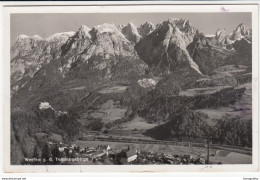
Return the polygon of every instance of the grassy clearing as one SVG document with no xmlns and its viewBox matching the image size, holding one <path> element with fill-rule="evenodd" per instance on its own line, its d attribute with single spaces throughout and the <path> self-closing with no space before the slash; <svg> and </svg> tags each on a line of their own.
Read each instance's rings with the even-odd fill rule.
<svg viewBox="0 0 260 180">
<path fill-rule="evenodd" d="M 231 86 L 216 86 L 218 87 L 213 87 L 199 88 L 187 89 L 189 90 L 181 91 L 179 94 L 179 96 L 193 96 L 205 94 L 213 94 L 227 88 L 231 88 Z"/>
<path fill-rule="evenodd" d="M 213 120 L 217 119 L 221 119 L 223 115 L 227 115 L 226 114 L 233 116 L 237 116 L 241 115 L 241 112 L 237 111 L 233 111 L 233 109 L 229 107 L 219 107 L 221 108 L 212 109 L 208 108 L 210 109 L 199 109 L 194 111 L 199 112 L 201 112 L 207 114 L 209 118 L 208 117 L 207 122 L 210 126 L 213 126 L 217 123 Z"/>
<path fill-rule="evenodd" d="M 72 88 L 69 90 L 83 90 L 87 88 L 87 86 L 80 86 L 78 87 Z"/>
<path fill-rule="evenodd" d="M 117 103 L 113 100 L 109 100 L 99 106 L 98 109 L 92 110 L 94 111 L 84 113 L 80 119 L 81 120 L 79 120 L 82 125 L 88 125 L 96 119 L 101 119 L 103 123 L 109 123 L 122 118 L 124 117 L 127 110 L 126 108 L 122 107 Z"/>
<path fill-rule="evenodd" d="M 58 142 L 62 142 L 63 140 L 62 136 L 58 134 L 53 133 L 52 132 L 49 138 L 49 139 L 54 140 Z"/>
<path fill-rule="evenodd" d="M 247 111 L 245 110 L 250 110 L 250 114 L 251 113 L 252 107 L 252 83 L 246 83 L 244 84 L 239 86 L 238 88 L 246 88 L 245 92 L 241 98 L 241 100 L 237 102 L 232 106 L 230 107 L 232 107 L 236 110 L 242 110 L 240 109 Z"/>
<path fill-rule="evenodd" d="M 91 116 L 95 118 L 99 118 L 102 119 L 102 122 L 107 123 L 112 122 L 118 119 L 120 119 L 124 117 L 127 110 L 126 108 L 119 107 L 119 106 L 114 104 L 116 103 L 112 100 L 108 100 L 107 102 L 101 105 L 99 109 L 89 114 Z"/>
<path fill-rule="evenodd" d="M 222 66 L 214 70 L 214 72 L 221 73 L 229 74 L 231 75 L 233 74 L 244 73 L 246 72 L 248 67 L 243 65 L 237 65 L 239 66 L 231 65 L 225 65 L 227 66 Z"/>
<path fill-rule="evenodd" d="M 100 90 L 99 93 L 103 94 L 116 93 L 124 93 L 128 87 L 129 86 L 114 86 L 112 87 L 108 87 Z"/>
<path fill-rule="evenodd" d="M 135 130 L 133 129 L 140 130 L 144 130 L 148 129 L 153 128 L 158 125 L 156 124 L 150 124 L 146 122 L 145 121 L 144 119 L 138 116 L 131 121 L 122 125 L 123 129 L 130 130 Z"/>
</svg>

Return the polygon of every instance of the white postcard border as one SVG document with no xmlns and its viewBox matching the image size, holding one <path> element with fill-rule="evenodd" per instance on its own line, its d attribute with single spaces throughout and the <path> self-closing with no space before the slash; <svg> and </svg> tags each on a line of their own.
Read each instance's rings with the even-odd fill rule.
<svg viewBox="0 0 260 180">
<path fill-rule="evenodd" d="M 3 149 L 4 155 L 3 159 L 5 172 L 26 173 L 34 173 L 39 172 L 43 173 L 50 172 L 60 172 L 64 173 L 75 172 L 93 172 L 97 173 L 110 172 L 128 172 L 133 173 L 138 172 L 157 172 L 161 173 L 178 172 L 255 172 L 259 170 L 259 125 L 258 121 L 259 117 L 258 112 L 259 108 L 258 101 L 258 86 L 259 78 L 258 74 L 259 66 L 258 62 L 259 58 L 259 28 L 258 5 L 237 5 L 233 2 L 229 2 L 229 4 L 222 3 L 217 5 L 207 5 L 203 4 L 194 6 L 195 5 L 159 5 L 157 1 L 154 5 L 143 5 L 135 6 L 131 5 L 119 6 L 103 6 L 102 4 L 97 6 L 45 6 L 3 7 L 3 22 L 3 62 L 2 73 L 3 79 L 3 118 Z M 10 14 L 15 13 L 131 13 L 166 12 L 211 12 L 230 13 L 228 12 L 221 12 L 221 7 L 224 7 L 232 12 L 252 12 L 252 25 L 253 39 L 252 70 L 253 78 L 252 76 L 253 121 L 253 163 L 250 165 L 120 165 L 84 165 L 80 166 L 76 165 L 28 165 L 10 165 Z M 91 5 L 92 3 L 81 2 L 81 4 Z M 165 4 L 169 4 L 167 1 Z"/>
</svg>

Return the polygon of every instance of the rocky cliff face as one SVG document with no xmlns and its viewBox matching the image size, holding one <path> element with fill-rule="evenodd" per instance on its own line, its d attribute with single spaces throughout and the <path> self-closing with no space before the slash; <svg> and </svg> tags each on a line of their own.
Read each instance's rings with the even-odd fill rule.
<svg viewBox="0 0 260 180">
<path fill-rule="evenodd" d="M 237 27 L 232 33 L 228 34 L 227 34 L 225 29 L 224 28 L 220 28 L 216 31 L 215 36 L 209 37 L 206 38 L 211 42 L 212 45 L 214 45 L 226 48 L 227 49 L 233 49 L 233 43 L 238 40 L 245 39 L 250 42 L 252 41 L 252 34 L 251 29 L 247 27 L 243 24 L 242 23 L 237 26 Z"/>
<path fill-rule="evenodd" d="M 233 43 L 229 36 L 228 34 L 227 36 L 225 29 L 219 29 L 216 31 L 215 40 L 217 41 L 216 45 L 223 47 L 227 47 L 229 45 Z"/>
<path fill-rule="evenodd" d="M 202 33 L 198 32 L 195 36 L 193 41 L 192 43 L 188 45 L 187 49 L 190 55 L 194 61 L 199 66 L 201 71 L 203 74 L 207 74 L 211 73 L 213 69 L 224 64 L 225 60 L 228 56 L 233 54 L 232 52 L 219 47 L 215 45 L 212 45 L 212 42 Z"/>
<path fill-rule="evenodd" d="M 170 20 L 165 21 L 155 30 L 146 37 L 136 44 L 135 48 L 140 58 L 144 60 L 149 66 L 155 74 L 166 74 L 171 72 L 176 69 L 188 66 L 194 69 L 199 73 L 201 73 L 198 66 L 192 59 L 186 49 L 186 47 L 192 40 L 196 32 L 195 28 L 190 25 L 189 21 L 183 20 L 170 19 Z"/>
<path fill-rule="evenodd" d="M 142 24 L 138 27 L 134 24 L 131 22 L 126 25 L 124 25 L 122 24 L 117 26 L 117 29 L 130 41 L 136 44 L 137 43 L 142 39 L 144 38 L 156 29 L 156 26 L 152 23 L 148 21 Z"/>
<path fill-rule="evenodd" d="M 138 29 L 134 24 L 130 23 L 128 25 L 116 26 L 112 24 L 104 24 L 96 26 L 91 29 L 83 25 L 76 32 L 58 33 L 53 35 L 46 39 L 36 36 L 30 37 L 23 35 L 19 36 L 11 49 L 11 87 L 13 93 L 17 92 L 13 98 L 14 104 L 25 104 L 42 100 L 50 101 L 53 105 L 61 106 L 65 109 L 91 92 L 103 87 L 120 84 L 130 84 L 139 80 L 150 73 L 161 78 L 177 72 L 184 75 L 186 71 L 193 76 L 209 75 L 216 68 L 222 66 L 236 63 L 245 65 L 250 67 L 251 42 L 249 41 L 251 34 L 250 30 L 241 24 L 237 27 L 232 36 L 226 34 L 225 29 L 219 29 L 214 37 L 207 37 L 192 26 L 188 20 L 182 19 L 170 19 L 155 26 L 149 22 L 144 23 Z M 189 74 L 187 81 L 185 80 L 184 85 L 177 85 L 173 83 L 173 89 L 183 88 L 190 84 Z M 170 80 L 159 83 L 161 87 L 168 87 Z M 229 50 L 225 47 L 230 44 L 234 50 Z M 29 98 L 25 99 L 23 98 L 30 94 Z M 77 93 L 79 89 L 81 93 Z"/>
<path fill-rule="evenodd" d="M 149 22 L 147 22 L 145 23 L 140 25 L 140 27 L 138 29 L 139 34 L 144 38 L 145 37 L 155 30 L 156 28 L 156 27 L 153 23 Z"/>
<path fill-rule="evenodd" d="M 216 32 L 215 39 L 219 40 L 218 41 L 218 42 L 222 42 L 225 38 L 227 35 L 225 29 L 218 29 Z"/>
<path fill-rule="evenodd" d="M 123 27 L 121 31 L 122 31 L 122 32 L 128 40 L 135 43 L 140 42 L 138 41 L 142 38 L 141 37 L 138 31 L 136 26 L 132 23 L 130 22 L 127 26 Z"/>
<path fill-rule="evenodd" d="M 129 58 L 134 62 L 141 65 L 140 67 L 135 69 L 137 71 L 145 67 L 139 63 L 143 63 L 142 62 L 135 51 L 134 47 L 134 43 L 130 41 L 112 24 L 105 24 L 94 27 L 90 32 L 91 37 L 91 43 L 82 53 L 78 55 L 76 59 L 77 59 L 73 65 L 72 72 L 76 69 L 80 69 L 86 72 L 86 70 L 96 70 L 102 72 L 106 78 L 110 78 L 114 75 L 112 70 L 116 70 L 116 66 L 120 63 Z M 85 76 L 79 73 L 85 73 L 77 71 L 78 76 Z M 83 67 L 79 65 L 85 65 L 87 69 L 81 68 Z"/>
<path fill-rule="evenodd" d="M 41 37 L 36 35 L 31 37 L 23 35 L 19 36 L 16 41 L 11 48 L 11 85 L 12 93 L 15 93 L 17 91 L 27 83 L 41 67 L 49 63 L 51 60 L 59 58 L 61 55 L 61 47 L 70 37 L 74 35 L 74 32 L 69 32 L 65 33 L 61 33 L 55 34 L 46 39 L 41 38 Z"/>
<path fill-rule="evenodd" d="M 248 29 L 243 25 L 241 23 L 231 35 L 227 35 L 224 29 L 218 29 L 214 37 L 207 37 L 202 33 L 197 33 L 194 38 L 192 43 L 188 45 L 187 49 L 194 62 L 197 63 L 200 69 L 203 74 L 210 74 L 215 68 L 226 65 L 230 65 L 234 64 L 241 65 L 245 65 L 251 68 L 251 61 L 248 59 L 251 59 L 251 40 L 250 42 L 251 35 Z"/>
<path fill-rule="evenodd" d="M 241 40 L 239 39 L 243 38 L 249 41 L 252 41 L 252 30 L 244 25 L 242 22 L 241 24 L 239 24 L 237 28 L 234 31 L 231 37 L 233 41 L 234 39 L 234 41 L 237 40 Z"/>
<path fill-rule="evenodd" d="M 112 83 L 129 82 L 136 77 L 144 73 L 147 66 L 138 56 L 134 48 L 134 43 L 130 41 L 119 31 L 115 25 L 111 24 L 103 24 L 93 27 L 91 30 L 85 26 L 81 26 L 77 32 L 72 36 L 69 37 L 66 42 L 61 41 L 55 48 L 59 49 L 56 54 L 49 63 L 39 69 L 34 75 L 32 80 L 21 90 L 17 93 L 16 98 L 21 102 L 27 103 L 28 101 L 35 102 L 47 98 L 52 104 L 57 105 L 58 101 L 63 101 L 63 104 L 67 107 L 72 104 L 71 97 L 71 89 L 83 86 L 86 93 L 103 86 L 107 83 Z M 33 95 L 25 101 L 22 95 L 29 93 Z M 57 36 L 51 38 L 48 42 L 57 40 Z M 53 92 L 49 92 L 51 88 Z"/>
</svg>

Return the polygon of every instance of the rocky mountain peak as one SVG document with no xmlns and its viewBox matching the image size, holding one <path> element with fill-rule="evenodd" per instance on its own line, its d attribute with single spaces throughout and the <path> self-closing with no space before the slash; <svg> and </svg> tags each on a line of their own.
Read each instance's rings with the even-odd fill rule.
<svg viewBox="0 0 260 180">
<path fill-rule="evenodd" d="M 128 26 L 130 26 L 134 28 L 136 28 L 136 25 L 134 23 L 130 22 L 129 21 Z"/>
<path fill-rule="evenodd" d="M 20 44 L 18 43 L 23 43 L 30 42 L 30 38 L 31 40 L 30 36 L 24 35 L 19 35 L 16 39 L 16 40 L 13 45 Z"/>
<path fill-rule="evenodd" d="M 67 41 L 69 37 L 71 37 L 75 35 L 75 32 L 71 31 L 72 32 L 67 32 L 57 33 L 52 35 L 47 38 L 46 37 L 46 41 L 50 42 L 63 41 L 61 42 Z"/>
<path fill-rule="evenodd" d="M 31 36 L 23 35 L 24 34 L 20 35 L 17 37 L 17 40 L 21 40 L 29 38 Z"/>
<path fill-rule="evenodd" d="M 43 40 L 43 38 L 38 35 L 31 36 L 23 35 L 19 35 L 16 40 L 16 42 L 23 41 L 32 41 Z"/>
<path fill-rule="evenodd" d="M 197 29 L 192 26 L 191 25 L 188 20 L 184 19 L 178 19 L 172 18 L 163 22 L 157 29 L 163 29 L 165 30 L 171 28 L 174 30 L 171 32 L 176 33 L 174 34 L 182 37 L 178 39 L 184 40 L 182 41 L 186 43 L 185 44 L 187 47 L 193 40 L 194 36 L 196 33 Z"/>
<path fill-rule="evenodd" d="M 199 31 L 196 31 L 196 35 L 194 36 L 193 43 L 196 44 L 197 47 L 201 46 L 202 47 L 209 44 L 209 43 L 206 36 L 205 35 L 205 34 Z"/>
<path fill-rule="evenodd" d="M 226 30 L 224 28 L 220 28 L 216 31 L 215 38 L 218 39 L 223 39 L 227 34 L 226 35 Z"/>
<path fill-rule="evenodd" d="M 251 41 L 252 37 L 251 29 L 247 27 L 247 26 L 242 23 L 240 23 L 235 30 L 234 30 L 231 38 L 233 38 L 231 39 L 235 41 L 237 40 L 241 40 L 239 39 L 244 38 L 250 41 Z"/>
<path fill-rule="evenodd" d="M 197 29 L 190 24 L 189 20 L 183 19 L 181 19 L 171 18 L 163 22 L 159 25 L 158 25 L 157 29 L 164 29 L 170 26 L 173 28 L 173 32 L 178 31 L 180 35 L 181 35 L 185 42 L 186 46 L 192 42 Z"/>
<path fill-rule="evenodd" d="M 137 26 L 131 22 L 130 21 L 127 25 L 126 27 L 125 25 L 125 29 L 127 27 L 133 31 L 137 31 Z"/>
<path fill-rule="evenodd" d="M 43 38 L 38 35 L 35 35 L 31 37 L 34 39 L 41 40 L 43 40 Z"/>
<path fill-rule="evenodd" d="M 170 23 L 173 26 L 177 26 L 179 30 L 185 33 L 192 34 L 194 34 L 196 32 L 196 28 L 195 28 L 191 25 L 190 21 L 186 19 L 181 19 L 171 18 L 166 21 L 166 22 Z"/>
<path fill-rule="evenodd" d="M 88 47 L 91 42 L 92 35 L 91 37 L 90 33 L 91 29 L 84 25 L 82 25 L 77 31 L 74 36 L 70 37 L 62 47 L 61 46 L 62 51 L 61 55 L 65 58 L 62 59 L 63 68 L 62 72 L 65 73 L 67 69 L 68 70 L 70 69 L 71 65 L 75 60 L 75 58 L 72 58 L 72 54 L 77 54 L 81 53 Z"/>
<path fill-rule="evenodd" d="M 199 69 L 195 62 L 193 62 L 186 49 L 186 46 L 192 41 L 194 36 L 196 32 L 194 28 L 194 34 L 189 34 L 184 32 L 179 29 L 181 23 L 183 27 L 183 23 L 187 23 L 184 21 L 180 21 L 176 19 L 170 19 L 160 24 L 160 26 L 146 37 L 139 42 L 135 47 L 140 57 L 153 69 L 155 73 L 159 73 L 166 74 L 174 71 L 177 69 L 182 68 L 187 66 L 201 74 Z"/>
<path fill-rule="evenodd" d="M 242 23 L 240 23 L 237 27 L 235 31 L 237 32 L 241 32 L 242 35 L 245 35 L 246 33 L 247 27 Z"/>
<path fill-rule="evenodd" d="M 226 30 L 224 28 L 220 28 L 216 31 L 215 38 L 219 45 L 224 46 L 225 44 L 225 39 L 229 38 L 227 36 Z"/>
<path fill-rule="evenodd" d="M 28 55 L 31 51 L 31 50 L 36 48 L 40 46 L 45 43 L 45 40 L 39 36 L 37 35 L 31 36 L 23 35 L 19 35 L 16 40 L 11 47 L 11 59 L 18 56 L 24 56 Z"/>
<path fill-rule="evenodd" d="M 24 47 L 22 46 L 30 45 L 34 43 L 37 43 L 39 41 L 43 41 L 44 39 L 37 35 L 31 36 L 23 35 L 19 35 L 13 45 L 14 47 L 21 46 L 22 49 Z"/>
<path fill-rule="evenodd" d="M 130 23 L 123 28 L 128 30 L 128 34 L 124 35 L 119 30 L 114 24 L 104 23 L 105 24 L 98 25 L 94 27 L 88 32 L 90 38 L 78 38 L 78 36 L 75 36 L 69 39 L 63 47 L 63 55 L 61 72 L 66 76 L 67 72 L 71 72 L 69 76 L 77 77 L 88 76 L 91 71 L 103 71 L 103 74 L 100 74 L 100 76 L 108 78 L 112 76 L 112 68 L 116 70 L 115 66 L 118 62 L 124 64 L 130 56 L 133 61 L 137 59 L 138 62 L 141 61 L 136 52 L 134 48 L 134 43 L 127 39 L 127 38 L 131 39 L 126 35 L 133 35 L 136 29 L 134 25 Z M 78 32 L 86 32 L 87 28 L 83 26 Z M 75 71 L 71 70 L 72 67 Z"/>
<path fill-rule="evenodd" d="M 118 30 L 121 31 L 122 31 L 122 29 L 127 25 L 121 24 L 119 25 L 117 25 Z"/>
<path fill-rule="evenodd" d="M 215 36 L 209 37 L 208 36 L 208 40 L 210 40 L 212 44 L 226 48 L 231 49 L 229 48 L 233 48 L 229 45 L 232 44 L 232 40 L 229 38 L 231 38 L 230 34 L 227 34 L 226 30 L 224 28 L 221 28 L 217 29 L 217 30 L 215 34 Z"/>
<path fill-rule="evenodd" d="M 13 93 L 17 91 L 25 85 L 34 77 L 35 73 L 39 70 L 45 65 L 50 63 L 54 59 L 58 59 L 61 54 L 61 46 L 65 44 L 69 38 L 76 34 L 73 32 L 66 32 L 64 33 L 57 33 L 51 36 L 46 39 L 44 39 L 37 35 L 31 36 L 22 35 L 18 36 L 17 41 L 12 45 L 11 50 L 11 69 L 12 83 L 11 88 Z"/>
<path fill-rule="evenodd" d="M 136 43 L 140 40 L 141 37 L 137 29 L 136 25 L 134 25 L 131 21 L 128 25 L 123 28 L 122 27 L 122 32 L 129 41 Z"/>
<path fill-rule="evenodd" d="M 87 38 L 85 37 L 91 38 L 90 33 L 89 35 L 89 31 L 92 30 L 88 27 L 84 25 L 82 25 L 78 30 L 76 33 L 79 37 L 83 38 Z"/>
<path fill-rule="evenodd" d="M 98 38 L 101 42 L 101 40 L 103 41 L 105 37 L 105 36 L 110 37 L 112 36 L 117 39 L 119 38 L 124 41 L 128 41 L 124 35 L 122 33 L 114 24 L 110 23 L 103 23 L 105 24 L 98 25 L 92 28 L 89 32 L 92 38 L 92 41 L 94 41 Z"/>
<path fill-rule="evenodd" d="M 95 31 L 97 34 L 108 33 L 113 33 L 118 32 L 118 30 L 116 26 L 114 24 L 110 23 L 103 23 L 105 24 L 95 26 L 91 31 Z"/>
<path fill-rule="evenodd" d="M 146 26 L 154 26 L 155 28 L 155 26 L 152 22 L 148 21 L 146 21 L 146 22 L 141 24 L 141 25 Z"/>
<path fill-rule="evenodd" d="M 139 34 L 143 37 L 145 37 L 155 30 L 155 28 L 156 28 L 154 24 L 148 21 L 142 24 L 141 25 L 138 29 Z"/>
</svg>

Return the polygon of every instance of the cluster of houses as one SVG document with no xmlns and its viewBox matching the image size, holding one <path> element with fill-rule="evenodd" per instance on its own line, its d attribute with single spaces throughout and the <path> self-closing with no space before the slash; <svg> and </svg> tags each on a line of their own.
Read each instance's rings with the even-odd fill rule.
<svg viewBox="0 0 260 180">
<path fill-rule="evenodd" d="M 135 162 L 134 164 L 174 164 L 178 165 L 185 164 L 205 164 L 206 162 L 205 157 L 201 156 L 195 156 L 188 154 L 178 155 L 174 155 L 167 153 L 159 153 L 147 152 L 141 151 L 138 155 L 138 157 Z"/>
<path fill-rule="evenodd" d="M 58 149 L 61 154 L 65 155 L 66 158 L 83 158 L 90 163 L 109 164 L 167 164 L 205 164 L 206 162 L 205 157 L 201 156 L 187 155 L 189 154 L 179 155 L 175 155 L 164 153 L 159 153 L 149 152 L 132 149 L 128 146 L 127 148 L 119 150 L 113 149 L 108 145 L 98 145 L 96 148 L 92 147 L 81 147 L 74 144 L 69 144 L 71 145 L 61 143 L 55 144 L 51 142 L 50 146 L 58 145 Z"/>
<path fill-rule="evenodd" d="M 88 161 L 97 162 L 97 161 L 104 162 L 105 160 L 110 162 L 110 164 L 126 164 L 131 163 L 137 159 L 138 150 L 131 150 L 129 147 L 125 149 L 120 150 L 116 150 L 112 149 L 109 145 L 98 145 L 96 148 L 92 147 L 81 147 L 74 144 L 64 144 L 61 142 L 57 143 L 53 142 L 48 142 L 50 149 L 52 149 L 57 146 L 60 156 L 59 158 L 72 158 L 76 159 L 83 158 Z"/>
</svg>

